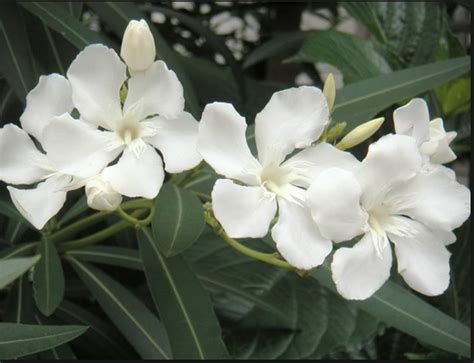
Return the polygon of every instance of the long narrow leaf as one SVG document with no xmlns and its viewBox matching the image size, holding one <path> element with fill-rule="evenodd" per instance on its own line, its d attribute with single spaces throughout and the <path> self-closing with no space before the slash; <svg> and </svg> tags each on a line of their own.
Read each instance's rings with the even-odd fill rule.
<svg viewBox="0 0 474 363">
<path fill-rule="evenodd" d="M 40 260 L 41 257 L 38 254 L 37 256 L 21 258 L 16 258 L 4 259 L 0 261 L 0 290 L 26 272 L 27 271 Z"/>
</svg>

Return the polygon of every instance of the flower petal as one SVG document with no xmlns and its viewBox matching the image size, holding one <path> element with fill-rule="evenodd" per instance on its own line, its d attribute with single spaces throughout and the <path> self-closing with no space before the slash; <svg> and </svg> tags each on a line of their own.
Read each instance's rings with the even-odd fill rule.
<svg viewBox="0 0 474 363">
<path fill-rule="evenodd" d="M 105 168 L 102 173 L 105 179 L 109 182 L 113 189 L 123 195 L 130 197 L 142 197 L 152 199 L 156 197 L 163 183 L 164 175 L 162 160 L 154 148 L 144 143 L 144 148 L 138 156 L 129 146 L 124 150 L 123 154 L 116 164 Z"/>
<path fill-rule="evenodd" d="M 173 119 L 169 119 L 162 117 L 158 117 L 153 120 L 141 122 L 142 125 L 152 124 L 152 127 L 157 128 L 157 134 L 151 137 L 145 137 L 144 140 L 160 150 L 163 156 L 165 164 L 165 170 L 170 173 L 178 173 L 192 168 L 198 165 L 202 159 L 201 155 L 197 152 L 198 130 L 198 123 L 190 113 L 184 112 L 177 118 Z"/>
<path fill-rule="evenodd" d="M 411 226 L 414 232 L 413 236 L 405 237 L 390 234 L 389 237 L 395 245 L 395 250 L 398 263 L 398 271 L 410 287 L 423 294 L 430 296 L 440 295 L 448 288 L 450 278 L 449 274 L 450 268 L 449 264 L 450 252 L 446 249 L 445 244 L 438 234 L 425 227 L 420 223 L 406 219 Z"/>
<path fill-rule="evenodd" d="M 344 170 L 337 168 L 329 168 L 318 175 L 314 180 L 307 192 L 307 203 L 311 210 L 312 217 L 319 227 L 321 234 L 335 242 L 340 242 L 349 240 L 365 232 L 367 227 L 368 217 L 367 213 L 360 208 L 360 200 L 362 193 L 361 187 L 353 174 Z"/>
<path fill-rule="evenodd" d="M 432 228 L 450 231 L 460 226 L 470 216 L 470 190 L 452 178 L 440 168 L 437 168 L 425 173 L 419 173 L 413 178 L 399 185 L 390 192 L 386 198 L 386 203 L 392 206 L 393 210 L 400 214 L 406 215 Z"/>
<path fill-rule="evenodd" d="M 280 254 L 292 265 L 300 269 L 309 270 L 322 264 L 332 249 L 332 244 L 330 240 L 322 236 L 315 222 L 313 221 L 309 210 L 295 203 L 288 202 L 280 197 L 278 201 L 279 211 L 278 221 L 272 229 L 272 237 Z"/>
<path fill-rule="evenodd" d="M 395 129 L 397 134 L 410 136 L 415 138 L 417 145 L 420 145 L 429 138 L 429 126 L 430 120 L 429 111 L 426 103 L 423 99 L 417 98 L 413 98 L 410 102 L 403 106 L 396 109 L 393 114 L 394 123 Z"/>
<path fill-rule="evenodd" d="M 256 184 L 256 177 L 249 174 L 249 171 L 253 168 L 258 168 L 259 162 L 252 156 L 245 137 L 245 133 L 247 126 L 244 118 L 240 116 L 232 105 L 227 103 L 214 102 L 205 106 L 199 126 L 198 143 L 198 151 L 209 165 L 218 173 L 232 179 L 237 179 L 249 184 Z"/>
<path fill-rule="evenodd" d="M 74 119 L 68 114 L 63 114 L 62 116 L 53 118 L 49 125 L 44 129 L 43 136 L 43 146 L 49 159 L 61 173 L 77 176 L 81 178 L 85 178 L 97 175 L 105 166 L 117 157 L 121 149 L 117 148 L 110 150 L 109 146 L 110 140 L 107 133 L 92 128 L 84 122 Z"/>
<path fill-rule="evenodd" d="M 122 85 L 126 79 L 126 66 L 120 59 L 114 50 L 100 44 L 94 44 L 84 48 L 74 60 L 71 64 L 67 72 L 67 78 L 69 79 L 72 89 L 72 97 L 74 105 L 81 114 L 81 118 L 95 125 L 103 127 L 107 129 L 113 129 L 116 121 L 122 118 L 122 114 L 119 94 Z"/>
<path fill-rule="evenodd" d="M 322 91 L 315 87 L 305 86 L 295 88 L 291 88 L 274 93 L 270 100 L 261 112 L 256 115 L 255 122 L 255 133 L 257 149 L 260 162 L 265 163 L 273 161 L 279 158 L 280 163 L 286 155 L 290 153 L 296 148 L 302 148 L 310 146 L 321 134 L 328 119 L 329 115 L 328 106 Z"/>
<path fill-rule="evenodd" d="M 299 152 L 287 160 L 283 165 L 292 165 L 300 170 L 302 175 L 304 175 L 308 180 L 308 182 L 299 182 L 298 185 L 305 188 L 308 188 L 311 181 L 313 180 L 324 170 L 331 167 L 335 167 L 352 172 L 358 167 L 360 163 L 351 153 L 340 150 L 324 141 L 314 146 L 309 147 Z"/>
<path fill-rule="evenodd" d="M 62 189 L 70 183 L 70 178 L 66 176 L 60 175 L 49 178 L 45 181 L 37 185 L 37 187 L 32 189 L 19 189 L 9 186 L 7 188 L 14 204 L 20 213 L 37 229 L 42 229 L 49 219 L 58 213 L 66 201 L 66 192 Z"/>
<path fill-rule="evenodd" d="M 367 156 L 362 162 L 356 173 L 363 190 L 362 203 L 365 208 L 369 209 L 375 204 L 381 201 L 386 192 L 396 183 L 413 177 L 417 171 L 421 170 L 422 159 L 414 139 L 410 136 L 389 134 L 381 138 L 376 142 L 370 145 Z"/>
<path fill-rule="evenodd" d="M 65 78 L 58 74 L 51 74 L 47 76 L 40 76 L 39 81 L 35 88 L 30 91 L 26 98 L 26 107 L 23 113 L 20 117 L 20 122 L 23 129 L 38 140 L 42 142 L 42 131 L 49 123 L 52 117 L 61 115 L 61 114 L 72 111 L 73 107 L 70 82 Z"/>
<path fill-rule="evenodd" d="M 124 106 L 124 114 L 131 110 L 132 106 L 137 109 L 131 112 L 137 112 L 136 116 L 140 121 L 148 116 L 157 115 L 163 116 L 170 119 L 177 118 L 184 110 L 184 102 L 183 88 L 174 71 L 168 69 L 166 64 L 162 61 L 156 61 L 145 71 L 134 74 L 128 81 L 128 91 Z"/>
<path fill-rule="evenodd" d="M 392 255 L 391 248 L 388 242 L 382 250 L 382 254 L 379 258 L 373 243 L 371 234 L 367 232 L 362 239 L 351 248 L 340 248 L 335 252 L 331 266 L 332 274 L 338 292 L 346 299 L 359 300 L 363 300 L 368 298 L 372 295 L 389 279 L 392 262 Z"/>
<path fill-rule="evenodd" d="M 12 184 L 29 184 L 37 182 L 48 176 L 53 170 L 53 169 L 46 156 L 38 150 L 31 139 L 25 131 L 13 124 L 8 124 L 0 129 L 0 180 Z"/>
<path fill-rule="evenodd" d="M 242 186 L 235 184 L 230 180 L 223 179 L 216 180 L 216 182 L 212 191 L 212 205 L 215 216 L 229 236 L 233 238 L 260 238 L 265 236 L 269 229 L 270 223 L 275 215 L 277 207 L 276 202 L 273 198 L 267 196 L 265 190 L 260 187 L 254 187 Z"/>
</svg>

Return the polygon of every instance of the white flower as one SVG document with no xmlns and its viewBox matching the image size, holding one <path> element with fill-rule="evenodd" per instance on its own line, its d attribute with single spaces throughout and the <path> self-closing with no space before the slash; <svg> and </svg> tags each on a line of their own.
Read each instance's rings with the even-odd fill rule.
<svg viewBox="0 0 474 363">
<path fill-rule="evenodd" d="M 134 74 L 127 79 L 125 65 L 113 50 L 102 45 L 97 44 L 86 47 L 74 60 L 67 72 L 72 91 L 73 104 L 80 114 L 81 123 L 90 125 L 89 130 L 98 127 L 105 131 L 94 131 L 105 135 L 106 141 L 101 144 L 101 151 L 108 153 L 109 157 L 103 167 L 123 152 L 117 163 L 104 169 L 103 174 L 114 190 L 125 196 L 153 198 L 158 194 L 164 178 L 163 163 L 155 148 L 159 149 L 163 156 L 166 171 L 176 173 L 192 168 L 200 162 L 201 158 L 196 149 L 198 123 L 190 114 L 184 111 L 183 89 L 175 73 L 169 70 L 164 62 L 156 61 L 145 71 Z M 56 140 L 56 148 L 66 154 L 80 134 L 66 131 L 74 121 L 56 125 L 54 133 L 63 137 Z M 119 95 L 120 90 L 125 81 L 128 81 L 128 93 L 122 108 Z M 80 148 L 90 147 L 85 139 Z"/>
<path fill-rule="evenodd" d="M 449 286 L 449 252 L 445 246 L 455 241 L 455 236 L 451 231 L 461 225 L 470 215 L 470 191 L 439 168 L 421 173 L 422 159 L 414 138 L 403 135 L 386 135 L 370 146 L 367 156 L 352 173 L 336 168 L 327 169 L 317 176 L 307 192 L 307 201 L 314 219 L 319 226 L 322 234 L 337 243 L 348 240 L 363 234 L 362 238 L 351 248 L 342 247 L 335 252 L 331 268 L 338 292 L 347 299 L 366 299 L 379 289 L 389 277 L 392 260 L 390 241 L 394 244 L 398 263 L 398 271 L 410 287 L 423 294 L 431 296 L 441 294 Z"/>
<path fill-rule="evenodd" d="M 122 201 L 122 196 L 114 190 L 112 188 L 110 183 L 100 174 L 95 177 L 91 179 L 87 182 L 85 186 L 85 190 L 87 198 L 87 202 L 88 206 L 94 209 L 102 211 L 113 211 L 117 209 L 120 205 Z"/>
<path fill-rule="evenodd" d="M 124 33 L 122 42 L 120 55 L 125 62 L 132 73 L 144 71 L 152 65 L 155 59 L 156 54 L 156 50 L 153 36 L 145 20 L 141 19 L 140 21 L 132 20 L 129 23 Z"/>
<path fill-rule="evenodd" d="M 408 135 L 414 137 L 425 159 L 431 163 L 436 164 L 441 164 L 448 163 L 456 159 L 455 153 L 450 149 L 449 144 L 453 141 L 457 134 L 455 131 L 445 132 L 442 118 L 436 118 L 430 122 L 429 111 L 426 103 L 423 99 L 417 98 L 413 98 L 410 102 L 403 106 L 396 109 L 393 114 L 395 129 L 398 134 Z"/>
<path fill-rule="evenodd" d="M 328 118 L 328 107 L 324 96 L 320 90 L 314 87 L 301 86 L 275 93 L 262 111 L 257 114 L 255 121 L 255 135 L 258 154 L 258 161 L 251 153 L 245 138 L 246 125 L 245 121 L 230 104 L 216 102 L 206 106 L 199 124 L 198 149 L 206 162 L 227 179 L 220 179 L 216 182 L 212 192 L 212 204 L 215 215 L 229 236 L 236 238 L 250 237 L 257 238 L 265 236 L 278 209 L 278 220 L 272 231 L 272 236 L 280 253 L 288 262 L 301 269 L 309 269 L 321 264 L 332 248 L 330 240 L 322 236 L 304 204 L 305 190 L 310 180 L 319 174 L 326 167 L 336 165 L 352 170 L 358 163 L 351 154 L 339 150 L 324 142 L 312 147 L 311 144 L 318 139 Z M 307 148 L 297 153 L 287 158 L 296 148 Z"/>
<path fill-rule="evenodd" d="M 71 120 L 68 114 L 73 108 L 71 89 L 68 81 L 57 73 L 46 76 L 41 76 L 37 85 L 27 96 L 27 105 L 20 119 L 22 129 L 12 124 L 7 125 L 0 129 L 0 179 L 9 184 L 20 185 L 39 183 L 34 189 L 22 189 L 7 186 L 14 204 L 24 217 L 40 230 L 47 221 L 59 211 L 65 202 L 67 191 L 81 187 L 85 179 L 98 173 L 105 165 L 108 159 L 108 153 L 99 150 L 106 140 L 103 134 L 76 120 Z M 41 145 L 46 154 L 39 151 L 28 134 L 33 136 Z M 59 150 L 58 145 L 63 145 L 67 144 L 67 150 Z M 61 131 L 55 127 L 59 124 L 65 124 Z"/>
</svg>

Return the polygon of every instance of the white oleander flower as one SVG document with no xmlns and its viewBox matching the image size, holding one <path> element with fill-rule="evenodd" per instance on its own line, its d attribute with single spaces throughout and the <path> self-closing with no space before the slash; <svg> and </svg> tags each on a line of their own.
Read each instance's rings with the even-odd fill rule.
<svg viewBox="0 0 474 363">
<path fill-rule="evenodd" d="M 90 125 L 89 129 L 98 128 L 105 131 L 95 130 L 105 136 L 106 141 L 101 144 L 101 151 L 110 156 L 104 166 L 122 154 L 115 164 L 107 167 L 102 171 L 102 175 L 116 192 L 129 197 L 142 197 L 152 199 L 158 194 L 164 179 L 164 173 L 162 160 L 155 147 L 162 153 L 165 164 L 164 169 L 171 173 L 181 172 L 197 165 L 202 160 L 196 149 L 198 124 L 191 114 L 184 112 L 184 104 L 183 89 L 175 73 L 167 68 L 163 61 L 155 61 L 146 71 L 135 73 L 128 79 L 125 65 L 119 58 L 115 51 L 103 45 L 97 44 L 86 47 L 73 61 L 67 72 L 67 77 L 71 86 L 73 103 L 80 115 L 81 122 Z M 80 135 L 68 132 L 67 128 L 75 122 L 69 114 L 70 122 L 55 125 L 54 133 L 64 136 L 57 139 L 56 148 L 66 153 L 69 148 L 69 143 Z M 122 107 L 119 93 L 126 80 L 128 88 L 127 96 Z M 81 147 L 88 148 L 86 139 Z"/>
<path fill-rule="evenodd" d="M 426 162 L 428 161 L 432 164 L 443 164 L 448 163 L 456 159 L 456 155 L 448 145 L 453 141 L 457 134 L 455 131 L 446 132 L 443 125 L 443 121 L 440 117 L 430 121 L 429 111 L 426 103 L 423 99 L 417 98 L 413 98 L 410 102 L 403 106 L 398 108 L 394 111 L 393 116 L 396 133 L 414 137 Z"/>
<path fill-rule="evenodd" d="M 13 202 L 22 215 L 40 230 L 62 207 L 66 199 L 66 191 L 83 187 L 84 180 L 98 173 L 107 164 L 109 154 L 100 150 L 106 139 L 103 133 L 97 132 L 78 120 L 69 120 L 69 113 L 73 108 L 71 89 L 68 81 L 57 73 L 46 76 L 41 76 L 37 85 L 27 96 L 26 108 L 20 118 L 21 128 L 13 124 L 9 124 L 0 129 L 0 180 L 12 185 L 26 185 L 40 182 L 35 188 L 21 189 L 10 186 L 7 187 Z M 32 135 L 41 145 L 45 153 L 38 149 L 28 134 Z M 55 128 L 57 124 L 65 125 L 61 132 Z M 67 146 L 63 150 L 58 144 Z"/>
<path fill-rule="evenodd" d="M 144 19 L 139 20 L 141 21 L 131 20 L 129 23 L 124 33 L 122 41 L 120 55 L 127 65 L 128 68 L 131 73 L 144 71 L 150 67 L 154 62 L 156 55 L 156 49 L 153 36 L 148 25 Z"/>
<path fill-rule="evenodd" d="M 85 190 L 87 198 L 87 203 L 89 207 L 101 211 L 115 211 L 120 205 L 123 199 L 121 194 L 112 189 L 110 183 L 100 174 L 95 177 L 87 181 L 85 185 Z"/>
<path fill-rule="evenodd" d="M 422 173 L 422 158 L 413 137 L 389 134 L 370 145 L 367 156 L 353 172 L 333 168 L 325 170 L 316 177 L 307 192 L 307 202 L 314 220 L 318 225 L 322 234 L 337 243 L 364 235 L 352 248 L 341 247 L 335 252 L 331 266 L 333 278 L 339 293 L 347 299 L 366 299 L 378 290 L 389 277 L 392 264 L 392 252 L 389 241 L 394 244 L 398 265 L 398 271 L 410 287 L 423 294 L 431 296 L 441 294 L 449 285 L 449 263 L 450 253 L 445 247 L 457 239 L 451 230 L 460 226 L 470 215 L 470 191 L 439 168 Z"/>
<path fill-rule="evenodd" d="M 198 150 L 209 165 L 218 173 L 229 179 L 217 179 L 212 192 L 212 205 L 215 216 L 229 236 L 235 238 L 253 237 L 258 238 L 265 236 L 278 209 L 278 221 L 272 229 L 272 236 L 280 253 L 290 264 L 302 269 L 310 269 L 321 264 L 332 248 L 330 240 L 322 236 L 304 203 L 305 191 L 311 180 L 319 174 L 324 168 L 337 165 L 348 170 L 355 168 L 358 162 L 351 154 L 341 151 L 326 143 L 310 146 L 320 137 L 329 115 L 326 99 L 320 90 L 314 87 L 302 86 L 275 93 L 261 112 L 257 114 L 255 121 L 255 136 L 258 154 L 258 160 L 251 153 L 245 138 L 246 122 L 230 104 L 215 102 L 206 106 L 199 124 Z M 296 149 L 306 149 L 287 157 Z"/>
</svg>

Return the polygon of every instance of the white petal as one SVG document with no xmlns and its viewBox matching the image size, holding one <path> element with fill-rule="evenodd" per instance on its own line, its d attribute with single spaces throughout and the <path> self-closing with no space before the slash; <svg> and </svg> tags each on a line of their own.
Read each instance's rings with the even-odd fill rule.
<svg viewBox="0 0 474 363">
<path fill-rule="evenodd" d="M 460 226 L 470 216 L 470 190 L 466 187 L 453 179 L 441 169 L 438 168 L 426 173 L 420 173 L 410 180 L 399 185 L 388 194 L 386 199 L 388 204 L 393 206 L 393 210 L 400 214 L 407 215 L 416 220 L 432 228 L 441 229 L 449 231 Z"/>
<path fill-rule="evenodd" d="M 301 174 L 307 178 L 309 182 L 312 181 L 324 170 L 331 167 L 335 167 L 352 172 L 358 167 L 360 163 L 351 153 L 340 150 L 325 142 L 323 142 L 313 146 L 309 147 L 299 152 L 284 162 L 284 165 L 293 165 L 297 167 L 300 165 L 301 170 Z M 298 184 L 305 188 L 309 187 L 309 183 L 305 182 Z"/>
<path fill-rule="evenodd" d="M 80 113 L 82 118 L 88 122 L 109 129 L 113 129 L 114 123 L 122 117 L 119 91 L 126 78 L 126 67 L 114 50 L 100 44 L 93 44 L 83 49 L 71 64 L 67 72 L 67 78 L 69 79 L 72 89 L 72 97 L 74 105 Z"/>
<path fill-rule="evenodd" d="M 432 163 L 437 163 L 442 164 L 450 162 L 456 159 L 456 154 L 450 149 L 449 145 L 454 139 L 457 135 L 456 131 L 446 132 L 444 128 L 443 121 L 440 117 L 431 121 L 430 123 L 429 136 L 430 134 L 429 140 L 423 143 L 420 147 L 421 152 L 429 156 Z"/>
<path fill-rule="evenodd" d="M 0 131 L 0 180 L 13 184 L 29 184 L 37 182 L 48 176 L 53 170 L 46 156 L 38 150 L 29 136 L 21 129 L 15 125 L 11 124 L 6 124 Z"/>
<path fill-rule="evenodd" d="M 420 145 L 429 138 L 429 121 L 430 123 L 429 111 L 426 103 L 423 99 L 417 98 L 413 98 L 410 102 L 403 106 L 396 109 L 393 114 L 394 123 L 395 129 L 397 134 L 414 137 L 418 145 Z"/>
<path fill-rule="evenodd" d="M 259 158 L 262 163 L 273 161 L 276 156 L 283 158 L 296 148 L 302 148 L 310 146 L 321 134 L 329 116 L 328 106 L 325 98 L 321 91 L 317 87 L 302 86 L 301 87 L 288 89 L 274 93 L 270 100 L 261 112 L 256 115 L 255 122 L 255 135 Z"/>
<path fill-rule="evenodd" d="M 42 131 L 48 124 L 52 117 L 61 115 L 61 114 L 72 111 L 73 107 L 71 91 L 71 87 L 68 80 L 59 74 L 51 74 L 47 76 L 40 76 L 39 81 L 35 88 L 28 93 L 26 100 L 26 107 L 23 113 L 20 117 L 20 121 L 23 129 L 38 140 L 42 142 Z"/>
<path fill-rule="evenodd" d="M 63 114 L 62 116 L 53 118 L 49 125 L 46 127 L 43 133 L 43 146 L 49 159 L 60 172 L 84 178 L 90 177 L 97 174 L 110 162 L 116 158 L 121 150 L 119 149 L 109 150 L 110 139 L 105 132 L 94 129 L 83 122 L 72 118 L 69 114 Z"/>
<path fill-rule="evenodd" d="M 184 110 L 184 102 L 183 88 L 174 71 L 168 69 L 166 65 L 163 61 L 156 61 L 145 71 L 134 74 L 128 81 L 128 92 L 124 107 L 125 114 L 133 107 L 138 108 L 135 111 L 139 120 L 144 119 L 145 117 L 157 114 L 171 119 L 179 116 Z"/>
<path fill-rule="evenodd" d="M 329 168 L 318 175 L 314 180 L 307 192 L 307 203 L 311 210 L 312 217 L 318 225 L 321 232 L 324 236 L 336 242 L 340 242 L 349 240 L 365 232 L 367 227 L 368 215 L 360 206 L 360 200 L 362 193 L 361 187 L 353 174 L 344 170 L 337 168 Z"/>
<path fill-rule="evenodd" d="M 59 175 L 59 176 L 52 177 L 39 184 L 33 189 L 19 189 L 7 186 L 14 204 L 21 214 L 37 229 L 42 229 L 49 219 L 56 215 L 64 204 L 66 199 L 66 192 L 62 189 L 71 182 L 69 177 Z"/>
<path fill-rule="evenodd" d="M 375 203 L 380 202 L 384 194 L 396 183 L 413 177 L 417 171 L 421 170 L 422 159 L 414 139 L 408 136 L 389 134 L 381 138 L 376 142 L 370 145 L 367 156 L 362 162 L 357 171 L 357 176 L 362 187 L 363 192 L 362 203 L 366 209 L 370 209 Z"/>
<path fill-rule="evenodd" d="M 367 299 L 377 291 L 389 279 L 392 262 L 392 255 L 391 248 L 388 241 L 383 249 L 381 257 L 377 254 L 373 243 L 371 234 L 367 232 L 362 239 L 351 248 L 340 248 L 335 252 L 331 266 L 332 274 L 338 292 L 346 299 L 361 300 Z"/>
<path fill-rule="evenodd" d="M 431 296 L 439 295 L 445 291 L 449 285 L 449 273 L 450 269 L 449 264 L 450 253 L 446 248 L 443 240 L 440 239 L 440 235 L 431 231 L 419 223 L 408 220 L 412 227 L 414 235 L 410 237 L 402 237 L 394 235 L 389 235 L 389 237 L 395 245 L 395 250 L 398 263 L 398 271 L 410 287 L 419 292 L 426 295 Z"/>
<path fill-rule="evenodd" d="M 260 238 L 266 236 L 271 221 L 275 215 L 277 207 L 275 199 L 268 196 L 263 188 L 257 187 L 240 186 L 227 179 L 219 179 L 216 182 L 212 191 L 212 205 L 215 216 L 229 236 L 233 238 Z"/>
<path fill-rule="evenodd" d="M 202 159 L 201 155 L 197 152 L 198 130 L 198 123 L 190 113 L 184 112 L 177 118 L 173 119 L 167 119 L 163 117 L 159 117 L 153 120 L 141 122 L 141 125 L 153 124 L 151 126 L 157 128 L 157 132 L 155 136 L 143 138 L 145 141 L 151 144 L 159 150 L 163 156 L 165 164 L 165 170 L 170 173 L 178 173 L 192 168 L 198 165 Z"/>
<path fill-rule="evenodd" d="M 244 118 L 240 116 L 232 105 L 227 103 L 214 102 L 205 106 L 199 126 L 198 143 L 198 151 L 209 165 L 218 173 L 232 179 L 237 179 L 250 184 L 256 183 L 256 179 L 249 174 L 249 170 L 258 167 L 258 161 L 252 156 L 245 137 L 245 133 L 247 126 Z"/>
<path fill-rule="evenodd" d="M 123 154 L 116 164 L 104 169 L 103 174 L 104 178 L 109 182 L 113 189 L 123 195 L 130 197 L 142 197 L 152 199 L 156 197 L 163 183 L 164 177 L 163 165 L 160 157 L 154 148 L 144 143 L 144 148 L 138 156 L 129 146 L 125 149 Z"/>
<path fill-rule="evenodd" d="M 278 221 L 272 229 L 272 237 L 276 244 L 279 253 L 292 265 L 300 269 L 309 270 L 322 264 L 327 256 L 332 251 L 332 244 L 330 240 L 322 236 L 317 226 L 312 219 L 309 210 L 294 203 L 289 202 L 279 197 L 278 203 L 279 209 L 279 214 Z"/>
</svg>

